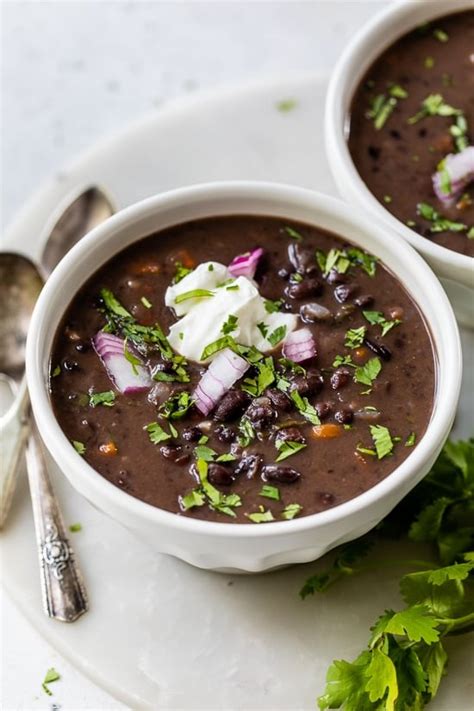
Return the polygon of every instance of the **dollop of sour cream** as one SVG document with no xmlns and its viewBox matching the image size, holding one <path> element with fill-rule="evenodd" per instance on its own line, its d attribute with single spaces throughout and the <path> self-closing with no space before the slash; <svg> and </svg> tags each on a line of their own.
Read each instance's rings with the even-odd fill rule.
<svg viewBox="0 0 474 711">
<path fill-rule="evenodd" d="M 179 282 L 168 287 L 165 296 L 165 304 L 173 309 L 179 320 L 171 326 L 168 339 L 173 349 L 189 360 L 202 363 L 207 362 L 213 358 L 202 359 L 203 350 L 210 344 L 223 337 L 230 324 L 235 325 L 228 333 L 240 345 L 253 346 L 264 353 L 274 349 L 298 325 L 298 315 L 279 312 L 269 313 L 265 305 L 266 300 L 261 296 L 254 281 L 244 276 L 233 278 L 225 265 L 215 262 L 206 262 L 199 265 Z M 208 295 L 190 296 L 197 290 Z M 274 341 L 281 333 L 281 338 L 278 342 Z"/>
</svg>

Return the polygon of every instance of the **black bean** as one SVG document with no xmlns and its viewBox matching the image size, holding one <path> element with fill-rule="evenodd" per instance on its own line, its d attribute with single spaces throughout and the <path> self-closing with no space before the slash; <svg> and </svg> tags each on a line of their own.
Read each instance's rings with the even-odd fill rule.
<svg viewBox="0 0 474 711">
<path fill-rule="evenodd" d="M 317 403 L 315 404 L 315 408 L 319 418 L 322 420 L 327 419 L 327 417 L 331 414 L 332 408 L 331 404 L 327 402 L 320 402 L 322 403 Z"/>
<path fill-rule="evenodd" d="M 218 486 L 228 486 L 232 484 L 233 480 L 232 472 L 224 466 L 220 464 L 216 463 L 209 463 L 208 468 L 208 479 L 211 484 Z"/>
<path fill-rule="evenodd" d="M 371 306 L 374 302 L 374 298 L 372 295 L 368 294 L 364 294 L 354 299 L 354 304 L 360 307 L 367 307 Z"/>
<path fill-rule="evenodd" d="M 90 343 L 86 341 L 79 341 L 79 342 L 75 344 L 75 348 L 78 352 L 83 353 L 89 351 L 91 347 Z"/>
<path fill-rule="evenodd" d="M 351 424 L 354 418 L 354 413 L 350 410 L 345 408 L 337 411 L 334 416 L 336 421 L 341 424 Z"/>
<path fill-rule="evenodd" d="M 288 252 L 289 260 L 296 271 L 301 274 L 311 274 L 316 272 L 318 268 L 315 257 L 314 251 L 304 247 L 296 242 L 289 245 Z"/>
<path fill-rule="evenodd" d="M 235 441 L 237 435 L 235 429 L 227 425 L 221 424 L 216 428 L 215 433 L 220 442 L 226 443 L 230 443 Z"/>
<path fill-rule="evenodd" d="M 178 445 L 164 445 L 160 447 L 160 452 L 164 458 L 168 459 L 175 462 L 179 464 L 183 464 L 188 462 L 190 457 L 190 453 L 184 450 L 182 446 Z"/>
<path fill-rule="evenodd" d="M 244 456 L 237 465 L 234 471 L 234 475 L 238 476 L 243 474 L 247 476 L 247 478 L 254 478 L 258 473 L 262 465 L 263 459 L 262 455 L 258 454 L 253 454 Z"/>
<path fill-rule="evenodd" d="M 336 268 L 332 268 L 326 278 L 326 281 L 331 284 L 344 284 L 348 282 L 350 278 L 348 274 L 339 272 Z"/>
<path fill-rule="evenodd" d="M 81 370 L 79 365 L 76 361 L 68 359 L 64 359 L 62 362 L 62 366 L 65 371 L 70 372 L 77 370 Z"/>
<path fill-rule="evenodd" d="M 349 370 L 342 368 L 338 368 L 332 375 L 330 379 L 332 390 L 338 390 L 348 385 L 351 380 L 352 380 L 352 376 Z"/>
<path fill-rule="evenodd" d="M 364 344 L 373 352 L 387 362 L 391 359 L 392 355 L 391 351 L 385 346 L 377 343 L 367 338 L 364 338 Z"/>
<path fill-rule="evenodd" d="M 273 406 L 269 397 L 259 397 L 252 402 L 246 411 L 246 415 L 254 427 L 259 430 L 262 430 L 268 427 L 277 417 L 277 412 Z"/>
<path fill-rule="evenodd" d="M 181 435 L 184 440 L 188 442 L 197 442 L 203 435 L 202 430 L 198 427 L 194 426 L 186 428 L 182 431 Z"/>
<path fill-rule="evenodd" d="M 358 290 L 358 286 L 354 284 L 341 284 L 335 288 L 334 293 L 336 300 L 340 303 L 344 303 L 350 299 L 355 295 Z"/>
<path fill-rule="evenodd" d="M 279 442 L 290 441 L 305 444 L 306 442 L 305 438 L 301 432 L 297 427 L 286 427 L 278 430 L 275 436 L 275 442 Z"/>
<path fill-rule="evenodd" d="M 299 471 L 287 466 L 267 465 L 263 467 L 262 474 L 262 478 L 266 481 L 287 484 L 293 483 L 299 479 L 301 475 Z"/>
<path fill-rule="evenodd" d="M 289 411 L 293 406 L 293 404 L 286 394 L 276 388 L 270 388 L 265 391 L 265 395 L 270 399 L 272 403 L 278 410 L 285 411 Z"/>
<path fill-rule="evenodd" d="M 332 313 L 324 306 L 314 302 L 302 305 L 300 309 L 300 315 L 302 319 L 305 323 L 311 323 L 324 321 L 328 321 L 332 319 Z"/>
<path fill-rule="evenodd" d="M 228 421 L 237 418 L 243 411 L 249 400 L 249 396 L 244 392 L 242 390 L 232 389 L 222 398 L 214 413 L 214 419 L 218 421 Z"/>
<path fill-rule="evenodd" d="M 291 380 L 290 391 L 296 390 L 300 395 L 317 394 L 322 389 L 324 382 L 322 375 L 318 370 L 313 369 L 307 371 L 305 375 L 301 374 L 293 376 Z"/>
<path fill-rule="evenodd" d="M 320 295 L 322 291 L 322 284 L 316 277 L 308 277 L 298 282 L 290 282 L 288 286 L 286 287 L 285 292 L 288 297 L 292 299 L 305 299 L 314 296 Z"/>
</svg>

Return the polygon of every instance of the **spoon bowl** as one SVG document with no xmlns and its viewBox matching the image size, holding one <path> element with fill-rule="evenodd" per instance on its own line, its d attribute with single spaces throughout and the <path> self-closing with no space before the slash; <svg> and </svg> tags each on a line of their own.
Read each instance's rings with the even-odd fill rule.
<svg viewBox="0 0 474 711">
<path fill-rule="evenodd" d="M 20 254 L 12 253 L 0 253 L 0 371 L 19 385 L 24 373 L 26 339 L 31 317 L 36 301 L 43 286 L 43 279 L 36 265 L 26 257 Z"/>
</svg>

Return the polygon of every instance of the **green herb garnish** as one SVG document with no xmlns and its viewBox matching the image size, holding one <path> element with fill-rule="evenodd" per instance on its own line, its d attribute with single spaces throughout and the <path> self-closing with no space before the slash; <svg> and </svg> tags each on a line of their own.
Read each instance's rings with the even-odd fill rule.
<svg viewBox="0 0 474 711">
<path fill-rule="evenodd" d="M 255 437 L 255 431 L 249 419 L 243 416 L 239 423 L 238 429 L 239 431 L 238 442 L 242 447 L 246 447 L 252 442 Z"/>
<path fill-rule="evenodd" d="M 59 364 L 57 364 L 53 370 L 51 374 L 51 377 L 55 378 L 61 374 L 61 368 Z"/>
<path fill-rule="evenodd" d="M 278 488 L 271 485 L 265 484 L 259 493 L 260 496 L 274 500 L 280 500 L 280 492 Z"/>
<path fill-rule="evenodd" d="M 417 213 L 424 219 L 431 222 L 430 229 L 431 233 L 438 233 L 446 231 L 459 232 L 467 230 L 469 228 L 463 223 L 455 222 L 441 216 L 432 206 L 427 203 L 419 203 L 417 206 Z"/>
<path fill-rule="evenodd" d="M 296 389 L 290 392 L 290 396 L 300 414 L 313 425 L 317 425 L 321 424 L 317 412 L 314 407 L 310 404 L 307 398 L 300 395 Z"/>
<path fill-rule="evenodd" d="M 371 435 L 374 443 L 378 459 L 381 459 L 391 454 L 394 447 L 394 443 L 389 430 L 387 427 L 380 425 L 371 425 L 370 428 Z"/>
<path fill-rule="evenodd" d="M 269 510 L 265 510 L 263 506 L 260 506 L 258 512 L 251 513 L 246 515 L 252 522 L 257 523 L 261 523 L 270 522 L 275 520 L 271 511 Z"/>
<path fill-rule="evenodd" d="M 166 419 L 179 419 L 185 416 L 194 403 L 190 394 L 186 391 L 170 396 L 159 408 L 160 416 Z"/>
<path fill-rule="evenodd" d="M 233 331 L 236 330 L 238 321 L 238 317 L 234 315 L 230 314 L 226 322 L 224 322 L 223 327 L 222 325 L 221 332 L 225 335 L 227 335 Z"/>
<path fill-rule="evenodd" d="M 152 305 L 150 301 L 144 296 L 140 298 L 140 300 L 143 305 L 144 306 L 148 309 L 152 308 Z"/>
<path fill-rule="evenodd" d="M 445 102 L 443 96 L 440 94 L 432 94 L 423 99 L 421 110 L 412 117 L 408 119 L 408 124 L 415 124 L 420 120 L 428 116 L 442 116 L 447 117 L 460 115 L 461 111 L 451 106 Z"/>
<path fill-rule="evenodd" d="M 214 460 L 217 454 L 217 452 L 211 448 L 205 445 L 197 445 L 194 450 L 194 454 L 195 458 L 205 461 L 205 462 L 209 462 Z"/>
<path fill-rule="evenodd" d="M 80 532 L 82 529 L 82 525 L 79 523 L 74 523 L 69 526 L 69 531 L 73 533 Z"/>
<path fill-rule="evenodd" d="M 285 225 L 284 229 L 287 234 L 293 239 L 297 241 L 301 241 L 303 240 L 303 236 L 297 231 L 291 227 Z"/>
<path fill-rule="evenodd" d="M 77 453 L 81 456 L 85 454 L 86 449 L 85 445 L 81 442 L 80 441 L 72 440 L 71 442 L 73 446 Z"/>
<path fill-rule="evenodd" d="M 265 309 L 268 313 L 273 313 L 278 312 L 280 311 L 283 304 L 283 300 L 282 299 L 276 300 L 271 300 L 265 299 L 264 303 Z"/>
<path fill-rule="evenodd" d="M 285 99 L 277 102 L 276 106 L 277 110 L 283 113 L 287 113 L 293 110 L 297 107 L 298 103 L 295 99 Z"/>
<path fill-rule="evenodd" d="M 448 42 L 449 38 L 448 34 L 443 30 L 439 28 L 435 28 L 433 31 L 433 36 L 439 41 L 443 43 L 444 43 Z"/>
<path fill-rule="evenodd" d="M 296 517 L 300 513 L 303 508 L 300 504 L 296 503 L 288 504 L 284 509 L 282 513 L 282 518 L 287 519 L 285 520 L 290 520 Z"/>
<path fill-rule="evenodd" d="M 145 428 L 148 433 L 150 441 L 156 445 L 161 443 L 167 441 L 172 438 L 172 434 L 167 433 L 161 426 L 158 422 L 153 422 L 148 424 Z"/>
<path fill-rule="evenodd" d="M 346 331 L 344 345 L 349 348 L 355 349 L 362 345 L 365 337 L 366 329 L 367 328 L 364 326 Z"/>
<path fill-rule="evenodd" d="M 172 281 L 173 284 L 179 283 L 183 278 L 193 271 L 192 269 L 184 267 L 181 262 L 177 261 L 175 264 L 175 274 Z"/>
<path fill-rule="evenodd" d="M 276 446 L 279 454 L 275 461 L 278 462 L 282 461 L 295 454 L 308 446 L 304 443 L 287 440 L 276 440 Z"/>
<path fill-rule="evenodd" d="M 416 441 L 416 437 L 415 432 L 411 432 L 409 436 L 407 438 L 405 442 L 405 446 L 408 447 L 413 447 Z"/>
<path fill-rule="evenodd" d="M 206 500 L 204 493 L 200 489 L 196 488 L 184 496 L 179 497 L 179 502 L 183 510 L 186 511 L 196 507 L 200 507 L 204 505 Z"/>
<path fill-rule="evenodd" d="M 52 691 L 50 690 L 48 685 L 57 681 L 61 678 L 59 673 L 53 668 L 50 668 L 46 673 L 45 677 L 42 683 L 42 687 L 44 691 L 47 695 L 52 696 Z"/>
<path fill-rule="evenodd" d="M 276 347 L 278 343 L 279 343 L 285 338 L 287 330 L 287 325 L 283 325 L 278 327 L 271 333 L 267 337 L 267 339 L 273 347 Z"/>
<path fill-rule="evenodd" d="M 237 507 L 241 506 L 241 498 L 236 494 L 231 494 L 225 495 L 217 489 L 209 482 L 207 477 L 208 473 L 208 463 L 201 459 L 197 459 L 196 466 L 201 485 L 201 491 L 205 496 L 211 509 L 215 510 L 228 516 L 235 517 L 236 515 L 233 509 Z"/>
<path fill-rule="evenodd" d="M 356 366 L 354 373 L 354 381 L 361 384 L 372 386 L 373 382 L 377 377 L 382 369 L 382 365 L 380 359 L 377 357 L 369 359 L 363 366 Z"/>
<path fill-rule="evenodd" d="M 257 371 L 256 377 L 252 378 L 245 378 L 240 388 L 254 397 L 258 396 L 275 381 L 276 375 L 272 356 L 268 357 L 252 365 Z"/>
<path fill-rule="evenodd" d="M 363 311 L 363 314 L 367 321 L 372 325 L 380 325 L 382 329 L 382 337 L 386 335 L 390 330 L 402 322 L 398 319 L 387 320 L 382 312 L 376 311 Z"/>
<path fill-rule="evenodd" d="M 101 405 L 108 407 L 112 407 L 114 405 L 116 397 L 115 392 L 111 390 L 103 392 L 97 393 L 91 393 L 89 397 L 89 406 L 94 407 Z"/>
<path fill-rule="evenodd" d="M 175 297 L 175 303 L 178 304 L 188 300 L 195 299 L 207 298 L 215 296 L 213 292 L 207 289 L 195 289 L 180 294 Z"/>
</svg>

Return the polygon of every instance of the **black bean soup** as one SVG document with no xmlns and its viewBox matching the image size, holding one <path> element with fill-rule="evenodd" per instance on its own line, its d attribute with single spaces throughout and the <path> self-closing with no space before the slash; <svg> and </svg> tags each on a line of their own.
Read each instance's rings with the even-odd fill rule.
<svg viewBox="0 0 474 711">
<path fill-rule="evenodd" d="M 225 522 L 256 523 L 285 520 L 326 510 L 362 493 L 389 475 L 411 452 L 425 432 L 432 411 L 436 369 L 430 337 L 419 310 L 399 282 L 377 259 L 319 228 L 269 217 L 231 216 L 194 221 L 156 233 L 125 249 L 94 274 L 74 297 L 57 332 L 51 359 L 51 393 L 55 414 L 71 445 L 105 478 L 133 496 L 158 507 L 188 517 Z M 295 314 L 296 334 L 305 333 L 316 356 L 284 346 L 292 339 L 283 327 L 265 335 L 270 341 L 264 354 L 254 347 L 243 347 L 232 335 L 239 317 L 226 319 L 221 328 L 223 342 L 210 344 L 214 359 L 225 351 L 238 355 L 246 370 L 204 415 L 197 409 L 195 390 L 211 366 L 185 360 L 171 348 L 165 334 L 177 320 L 174 310 L 165 305 L 165 292 L 172 282 L 177 286 L 198 264 L 214 261 L 228 266 L 237 254 L 262 248 L 254 279 L 269 317 Z M 127 368 L 153 379 L 140 390 L 122 394 L 107 370 L 107 358 L 123 359 Z M 215 289 L 237 289 L 231 278 Z M 195 301 L 206 300 L 212 309 L 212 293 L 195 297 Z M 105 352 L 97 343 L 97 332 L 105 341 Z"/>
<path fill-rule="evenodd" d="M 443 17 L 416 29 L 392 44 L 372 65 L 358 87 L 351 105 L 349 146 L 352 157 L 360 176 L 377 199 L 396 217 L 419 233 L 435 243 L 469 256 L 474 256 L 474 147 L 472 143 L 474 139 L 474 10 Z"/>
</svg>

